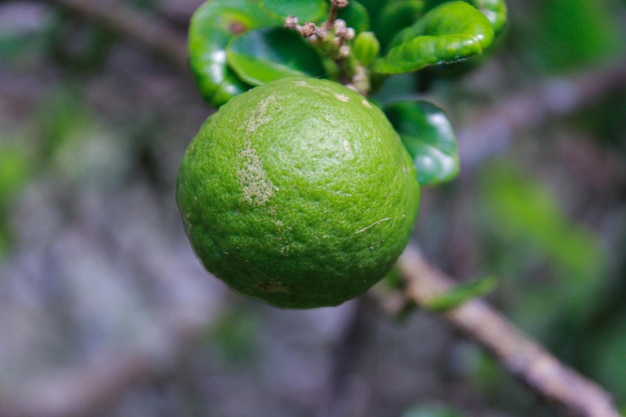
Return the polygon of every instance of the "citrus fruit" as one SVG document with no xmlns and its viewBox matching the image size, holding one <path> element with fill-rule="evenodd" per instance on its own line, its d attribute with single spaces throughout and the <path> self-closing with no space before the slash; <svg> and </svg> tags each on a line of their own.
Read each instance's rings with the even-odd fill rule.
<svg viewBox="0 0 626 417">
<path fill-rule="evenodd" d="M 386 274 L 406 245 L 416 218 L 419 204 L 419 186 L 411 159 L 394 130 L 382 112 L 364 97 L 337 83 L 310 78 L 284 78 L 255 88 L 233 98 L 207 119 L 187 149 L 178 176 L 177 200 L 188 236 L 197 255 L 207 269 L 235 290 L 279 307 L 290 308 L 308 308 L 337 305 L 366 291 Z"/>
</svg>

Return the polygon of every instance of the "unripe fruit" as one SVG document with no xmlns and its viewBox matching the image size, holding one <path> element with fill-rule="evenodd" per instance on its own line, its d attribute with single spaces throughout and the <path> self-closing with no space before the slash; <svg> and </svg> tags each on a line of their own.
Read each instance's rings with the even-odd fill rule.
<svg viewBox="0 0 626 417">
<path fill-rule="evenodd" d="M 387 273 L 407 244 L 417 213 L 419 202 L 419 187 L 412 162 L 395 131 L 382 112 L 361 95 L 334 82 L 309 78 L 285 78 L 253 89 L 232 99 L 207 120 L 187 150 L 179 173 L 177 199 L 187 233 L 197 254 L 207 269 L 237 291 L 281 307 L 304 308 L 337 305 L 366 291 Z"/>
</svg>

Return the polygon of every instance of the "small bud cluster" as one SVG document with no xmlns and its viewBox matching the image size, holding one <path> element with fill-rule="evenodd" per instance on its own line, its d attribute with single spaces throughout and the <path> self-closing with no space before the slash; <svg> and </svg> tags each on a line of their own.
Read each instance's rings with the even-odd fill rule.
<svg viewBox="0 0 626 417">
<path fill-rule="evenodd" d="M 341 78 L 346 81 L 346 86 L 366 95 L 370 88 L 368 71 L 363 65 L 369 65 L 378 53 L 379 45 L 372 33 L 362 33 L 357 37 L 354 28 L 348 26 L 345 20 L 337 18 L 339 10 L 349 5 L 349 0 L 331 0 L 331 7 L 327 20 L 319 26 L 312 22 L 306 22 L 300 25 L 296 16 L 290 16 L 286 18 L 285 27 L 296 31 L 315 45 L 324 54 L 335 61 L 340 68 Z"/>
<path fill-rule="evenodd" d="M 291 29 L 295 30 L 303 36 L 312 42 L 323 41 L 331 41 L 339 57 L 347 57 L 350 53 L 350 48 L 347 43 L 355 38 L 355 30 L 347 25 L 345 21 L 341 19 L 335 19 L 332 23 L 326 22 L 319 26 L 311 22 L 306 22 L 299 26 L 297 17 L 293 16 L 288 16 L 285 22 L 285 27 Z"/>
</svg>

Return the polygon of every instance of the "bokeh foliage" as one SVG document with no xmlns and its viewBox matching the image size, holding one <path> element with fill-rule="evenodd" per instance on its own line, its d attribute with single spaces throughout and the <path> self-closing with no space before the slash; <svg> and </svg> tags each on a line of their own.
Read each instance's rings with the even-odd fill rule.
<svg viewBox="0 0 626 417">
<path fill-rule="evenodd" d="M 459 268 L 459 277 L 472 280 L 489 275 L 498 276 L 498 287 L 489 299 L 518 325 L 550 348 L 556 355 L 605 386 L 622 406 L 626 405 L 625 365 L 626 339 L 626 222 L 623 171 L 610 169 L 626 162 L 625 98 L 623 93 L 563 120 L 556 120 L 538 131 L 517 133 L 514 143 L 467 177 L 428 191 L 416 236 L 428 254 L 453 270 Z M 124 118 L 112 117 L 125 100 L 101 99 L 102 90 L 129 89 L 137 79 L 125 74 L 127 50 L 120 51 L 120 40 L 98 26 L 65 13 L 49 12 L 35 29 L 15 32 L 0 24 L 0 89 L 22 73 L 52 77 L 54 87 L 40 89 L 32 97 L 27 115 L 3 111 L 0 125 L 0 278 L 6 280 L 4 265 L 12 264 L 36 248 L 23 247 L 34 227 L 57 225 L 54 219 L 17 224 L 25 200 L 39 195 L 41 206 L 84 197 L 88 193 L 104 195 L 119 206 L 114 216 L 125 216 L 127 200 L 115 198 L 132 194 L 132 186 L 146 184 L 164 195 L 173 194 L 168 154 L 180 155 L 189 132 L 170 119 L 168 128 L 163 125 L 168 103 L 139 98 L 124 110 Z M 481 65 L 446 67 L 444 71 L 392 76 L 381 87 L 380 102 L 391 105 L 401 93 L 422 100 L 424 89 L 443 106 L 457 129 L 470 122 L 477 107 L 496 106 L 508 97 L 551 76 L 563 76 L 624 56 L 624 2 L 577 0 L 569 2 L 509 2 L 510 25 L 503 27 L 503 37 Z M 229 310 L 199 345 L 221 358 L 220 375 L 241 375 L 241 387 L 265 393 L 263 384 L 248 376 L 262 368 L 269 346 L 298 325 L 253 305 L 245 304 L 245 308 Z M 547 415 L 488 358 L 473 349 L 461 348 L 452 372 L 440 378 L 448 384 L 456 382 L 490 407 L 521 415 Z M 423 12 L 425 2 L 432 8 L 436 2 L 408 1 L 402 2 L 362 0 L 363 7 L 382 18 L 369 22 L 370 28 L 407 27 Z M 457 415 L 452 409 L 420 406 L 405 400 L 390 409 L 405 408 L 406 415 Z M 96 311 L 109 325 L 128 326 L 128 316 L 118 322 L 111 319 L 114 309 Z M 385 358 L 401 361 L 401 346 L 385 343 Z M 593 162 L 590 166 L 561 153 L 563 148 L 575 149 Z M 69 340 L 93 340 L 71 327 L 63 336 Z M 289 343 L 302 350 L 302 344 L 290 342 L 279 351 L 283 362 L 289 360 Z M 150 76 L 156 71 L 152 60 L 145 64 L 133 63 Z M 15 107 L 9 95 L 0 94 L 2 109 Z M 214 368 L 194 376 L 193 382 L 205 383 Z M 56 354 L 66 363 L 76 359 L 70 349 Z M 181 74 L 159 74 L 152 86 Z M 384 50 L 392 40 L 393 34 L 379 37 Z M 195 101 L 194 110 L 205 115 L 209 110 Z M 170 394 L 172 407 L 186 397 Z M 143 2 L 147 11 L 154 11 L 156 2 Z M 208 409 L 225 398 L 214 395 Z M 100 80 L 106 88 L 87 87 Z M 403 331 L 400 325 L 389 332 L 396 335 Z M 467 270 L 458 267 L 471 257 Z M 296 362 L 288 362 L 298 376 Z M 192 86 L 184 93 L 193 98 Z M 453 394 L 441 398 L 454 401 Z M 70 39 L 84 40 L 74 45 Z"/>
</svg>

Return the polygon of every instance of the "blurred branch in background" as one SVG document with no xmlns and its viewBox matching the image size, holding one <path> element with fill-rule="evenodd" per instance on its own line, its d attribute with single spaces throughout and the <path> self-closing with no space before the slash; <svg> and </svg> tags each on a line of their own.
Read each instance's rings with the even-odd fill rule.
<svg viewBox="0 0 626 417">
<path fill-rule="evenodd" d="M 459 155 L 463 167 L 462 174 L 469 172 L 490 156 L 503 150 L 514 137 L 517 131 L 533 129 L 556 117 L 562 117 L 594 104 L 607 97 L 623 90 L 626 86 L 626 63 L 622 60 L 609 65 L 590 69 L 571 77 L 557 77 L 546 81 L 528 91 L 510 93 L 510 97 L 493 108 L 485 108 L 476 122 L 462 128 L 458 131 Z M 131 8 L 115 2 L 100 2 L 92 0 L 48 0 L 105 26 L 120 36 L 130 39 L 159 54 L 178 67 L 187 68 L 186 38 L 171 28 Z"/>
<path fill-rule="evenodd" d="M 521 333 L 497 312 L 482 301 L 472 299 L 458 307 L 441 313 L 442 317 L 457 331 L 476 342 L 494 356 L 508 372 L 527 386 L 535 393 L 549 403 L 564 411 L 565 415 L 576 417 L 621 417 L 614 407 L 610 396 L 598 386 L 564 365 L 540 346 Z M 428 263 L 414 246 L 409 245 L 399 260 L 399 267 L 407 282 L 406 296 L 408 300 L 420 306 L 426 306 L 428 302 L 452 288 L 454 281 Z"/>
<path fill-rule="evenodd" d="M 158 54 L 178 67 L 187 69 L 187 50 L 185 37 L 168 26 L 159 22 L 154 18 L 131 8 L 115 2 L 108 2 L 89 0 L 47 0 L 61 6 L 73 12 L 77 13 L 106 27 L 120 36 L 136 42 L 146 48 Z"/>
<path fill-rule="evenodd" d="M 0 391 L 0 417 L 74 417 L 91 416 L 106 409 L 117 401 L 136 384 L 152 379 L 176 366 L 194 337 L 203 330 L 211 327 L 220 315 L 221 306 L 208 294 L 197 294 L 199 303 L 189 306 L 172 306 L 172 311 L 168 318 L 162 320 L 159 328 L 148 331 L 148 342 L 141 346 L 122 352 L 108 355 L 83 365 L 74 365 L 73 369 L 66 369 L 44 373 L 36 378 L 28 387 L 8 397 Z"/>
<path fill-rule="evenodd" d="M 477 167 L 486 159 L 507 149 L 510 142 L 516 138 L 516 132 L 532 130 L 553 119 L 569 115 L 599 102 L 626 89 L 626 61 L 621 60 L 598 68 L 592 68 L 571 77 L 558 77 L 544 81 L 528 91 L 513 93 L 506 99 L 499 101 L 496 106 L 487 108 L 480 111 L 481 116 L 469 126 L 462 127 L 458 132 L 459 154 L 462 166 L 461 176 Z"/>
<path fill-rule="evenodd" d="M 359 415 L 370 407 L 371 396 L 364 392 L 357 390 L 358 395 L 354 395 L 354 375 L 358 373 L 360 368 L 364 367 L 367 360 L 367 348 L 373 342 L 367 316 L 371 301 L 367 295 L 359 298 L 350 318 L 345 325 L 340 337 L 333 349 L 333 356 L 330 362 L 330 370 L 325 391 L 320 402 L 319 408 L 316 413 L 316 417 L 341 417 L 352 413 Z M 351 396 L 358 400 L 351 402 Z"/>
<path fill-rule="evenodd" d="M 163 367 L 174 366 L 184 353 L 196 334 L 211 327 L 218 314 L 219 306 L 207 300 L 203 314 L 182 315 L 162 324 L 158 334 L 151 337 L 152 343 L 144 348 L 102 358 L 96 362 L 38 378 L 31 386 L 17 397 L 0 398 L 0 417 L 77 417 L 91 415 L 106 408 L 135 384 L 151 379 L 168 370 Z M 483 301 L 473 300 L 451 310 L 444 311 L 440 314 L 454 330 L 473 340 L 493 355 L 502 365 L 506 371 L 530 388 L 535 394 L 567 415 L 574 417 L 620 417 L 612 405 L 611 397 L 600 388 L 560 362 L 540 346 L 522 334 L 510 323 Z M 342 409 L 345 404 L 337 395 L 345 394 L 347 379 L 352 373 L 364 344 L 363 309 L 357 306 L 352 320 L 347 324 L 345 334 L 338 341 L 329 385 L 318 415 L 328 416 Z M 409 246 L 399 261 L 400 270 L 407 283 L 405 294 L 407 301 L 423 306 L 452 287 L 454 281 L 426 261 L 414 246 Z M 360 307 L 369 300 L 365 298 L 358 301 Z"/>
</svg>

